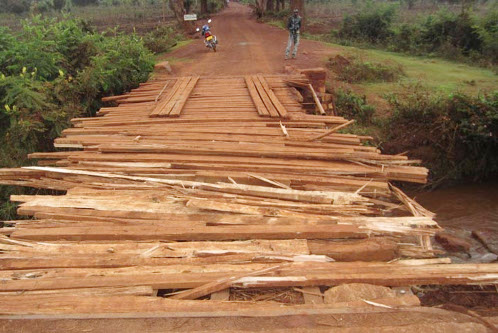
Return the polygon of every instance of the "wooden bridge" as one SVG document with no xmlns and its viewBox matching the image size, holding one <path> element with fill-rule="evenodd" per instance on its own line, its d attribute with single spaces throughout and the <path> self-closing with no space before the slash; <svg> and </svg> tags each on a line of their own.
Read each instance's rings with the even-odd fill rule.
<svg viewBox="0 0 498 333">
<path fill-rule="evenodd" d="M 80 118 L 55 141 L 58 152 L 31 154 L 39 166 L 0 170 L 0 183 L 59 191 L 49 194 L 12 196 L 12 201 L 21 202 L 17 213 L 33 218 L 6 222 L 0 233 L 0 328 L 7 332 L 15 328 L 19 331 L 66 331 L 71 327 L 100 331 L 174 330 L 201 331 L 271 330 L 297 328 L 303 331 L 342 331 L 368 332 L 373 329 L 458 330 L 487 331 L 481 321 L 465 315 L 422 306 L 409 289 L 395 289 L 367 300 L 329 300 L 321 294 L 325 289 L 350 283 L 363 283 L 391 287 L 433 284 L 497 284 L 498 264 L 452 264 L 432 247 L 431 238 L 439 228 L 430 213 L 393 185 L 392 181 L 425 183 L 428 171 L 403 155 L 383 155 L 377 148 L 363 144 L 371 138 L 339 132 L 352 121 L 336 116 L 307 114 L 302 101 L 317 99 L 306 75 L 258 75 L 235 77 L 173 77 L 156 74 L 153 79 L 127 94 L 104 99 L 115 106 L 101 108 L 96 118 Z M 285 299 L 286 305 L 268 301 Z"/>
</svg>

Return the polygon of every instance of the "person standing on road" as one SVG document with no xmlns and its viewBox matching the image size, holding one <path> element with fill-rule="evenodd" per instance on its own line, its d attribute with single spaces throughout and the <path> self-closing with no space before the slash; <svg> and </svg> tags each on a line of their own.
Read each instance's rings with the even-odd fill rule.
<svg viewBox="0 0 498 333">
<path fill-rule="evenodd" d="M 293 42 L 294 43 L 294 47 L 292 55 L 292 58 L 296 58 L 298 47 L 300 40 L 300 32 L 302 19 L 299 15 L 298 9 L 294 9 L 293 15 L 289 17 L 287 25 L 287 29 L 289 30 L 289 37 L 285 54 L 285 59 L 288 59 Z"/>
</svg>

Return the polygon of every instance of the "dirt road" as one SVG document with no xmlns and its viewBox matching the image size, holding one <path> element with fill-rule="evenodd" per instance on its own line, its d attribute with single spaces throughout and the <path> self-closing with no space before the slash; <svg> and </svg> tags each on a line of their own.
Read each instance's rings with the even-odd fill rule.
<svg viewBox="0 0 498 333">
<path fill-rule="evenodd" d="M 215 53 L 205 47 L 201 39 L 196 40 L 192 43 L 167 55 L 174 58 L 188 61 L 174 61 L 173 66 L 175 74 L 180 75 L 194 74 L 205 75 L 233 75 L 263 73 L 282 73 L 286 64 L 301 68 L 308 68 L 323 66 L 328 54 L 333 54 L 334 50 L 318 42 L 305 40 L 301 40 L 297 60 L 285 60 L 284 56 L 288 35 L 288 31 L 257 22 L 252 15 L 249 7 L 236 3 L 230 3 L 229 7 L 222 12 L 212 17 L 213 21 L 210 25 L 212 30 L 219 40 L 219 52 Z M 199 26 L 205 21 L 198 21 Z"/>
</svg>

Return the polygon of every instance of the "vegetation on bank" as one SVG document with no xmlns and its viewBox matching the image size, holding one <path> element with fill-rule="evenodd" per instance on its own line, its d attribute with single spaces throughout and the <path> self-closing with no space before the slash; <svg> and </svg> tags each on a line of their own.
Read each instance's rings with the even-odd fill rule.
<svg viewBox="0 0 498 333">
<path fill-rule="evenodd" d="M 387 120 L 385 128 L 386 143 L 384 147 L 388 152 L 399 153 L 409 150 L 411 158 L 421 158 L 430 168 L 436 186 L 439 182 L 463 179 L 481 180 L 498 174 L 498 91 L 484 93 L 474 96 L 461 92 L 456 92 L 448 94 L 432 91 L 419 86 L 413 86 L 402 94 L 389 94 L 387 98 L 393 110 L 392 114 Z"/>
<path fill-rule="evenodd" d="M 35 150 L 49 151 L 53 139 L 60 135 L 61 130 L 69 126 L 69 120 L 74 117 L 93 114 L 98 109 L 100 98 L 106 95 L 121 93 L 146 80 L 153 67 L 153 54 L 145 46 L 142 39 L 136 35 L 117 34 L 110 36 L 95 32 L 78 20 L 58 21 L 36 17 L 32 20 L 24 22 L 23 31 L 14 34 L 4 29 L 0 35 L 0 103 L 1 107 L 0 124 L 0 136 L 4 144 L 0 149 L 2 166 L 7 166 L 23 164 L 26 154 Z"/>
<path fill-rule="evenodd" d="M 75 19 L 60 20 L 46 19 L 37 16 L 30 20 L 24 20 L 22 30 L 15 32 L 10 31 L 4 27 L 0 28 L 0 139 L 2 143 L 0 147 L 0 167 L 11 167 L 29 164 L 27 154 L 36 151 L 53 151 L 53 140 L 61 134 L 62 130 L 70 126 L 70 119 L 83 116 L 92 116 L 100 107 L 101 98 L 108 95 L 120 94 L 147 80 L 154 66 L 154 54 L 147 46 L 156 51 L 162 51 L 174 44 L 175 34 L 167 29 L 147 35 L 143 38 L 135 34 L 124 34 L 113 31 L 102 33 L 97 32 L 83 21 Z M 4 186 L 0 190 L 1 207 L 0 218 L 8 218 L 14 214 L 14 206 L 8 200 L 8 195 L 20 189 Z"/>
<path fill-rule="evenodd" d="M 376 106 L 369 104 L 367 97 L 347 88 L 339 88 L 334 91 L 336 108 L 341 116 L 358 120 L 352 129 L 356 134 L 373 135 L 381 148 L 388 153 L 397 154 L 408 151 L 411 158 L 422 160 L 431 171 L 431 184 L 435 186 L 443 182 L 465 179 L 479 180 L 498 174 L 498 90 L 491 90 L 475 94 L 461 91 L 447 91 L 427 86 L 420 82 L 408 84 L 398 91 L 381 94 L 388 104 L 389 112 L 380 113 L 376 111 Z M 380 81 L 385 77 L 383 73 L 390 65 L 382 64 L 368 63 L 367 70 L 360 72 L 364 80 Z M 357 66 L 357 58 L 349 62 L 342 60 L 343 66 L 337 67 L 338 60 L 331 61 L 332 68 L 335 72 L 348 71 L 349 65 Z M 393 71 L 399 70 L 399 65 L 391 65 Z"/>
</svg>

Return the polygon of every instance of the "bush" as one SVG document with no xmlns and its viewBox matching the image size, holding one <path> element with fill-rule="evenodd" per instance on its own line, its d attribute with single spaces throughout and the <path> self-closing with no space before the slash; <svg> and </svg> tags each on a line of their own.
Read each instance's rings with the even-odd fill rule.
<svg viewBox="0 0 498 333">
<path fill-rule="evenodd" d="M 334 94 L 335 105 L 340 116 L 350 119 L 355 119 L 359 123 L 365 125 L 371 124 L 375 109 L 374 107 L 368 104 L 367 105 L 366 96 L 359 96 L 355 94 L 350 90 L 346 90 L 338 89 Z"/>
<path fill-rule="evenodd" d="M 419 44 L 425 47 L 428 52 L 433 52 L 443 48 L 446 45 L 450 45 L 456 50 L 468 55 L 471 50 L 477 51 L 481 51 L 482 45 L 482 41 L 477 30 L 475 20 L 467 13 L 463 13 L 458 15 L 445 11 L 440 11 L 436 16 L 429 15 L 422 24 Z"/>
<path fill-rule="evenodd" d="M 70 125 L 69 120 L 74 117 L 85 114 L 92 115 L 99 108 L 99 98 L 107 94 L 119 94 L 146 80 L 153 67 L 152 54 L 145 47 L 140 38 L 134 35 L 118 35 L 110 37 L 88 31 L 80 22 L 73 20 L 57 22 L 36 17 L 32 21 L 24 23 L 23 30 L 16 36 L 4 30 L 0 38 L 6 43 L 0 46 L 0 136 L 4 144 L 0 148 L 3 157 L 2 166 L 25 164 L 25 155 L 36 150 L 50 150 L 53 139 L 60 135 L 61 131 Z"/>
<path fill-rule="evenodd" d="M 35 17 L 32 21 L 24 23 L 22 31 L 15 35 L 3 28 L 0 35 L 0 138 L 0 167 L 27 165 L 26 154 L 36 151 L 53 151 L 52 141 L 61 134 L 62 130 L 70 126 L 70 119 L 84 115 L 93 115 L 100 106 L 100 98 L 106 95 L 123 93 L 147 79 L 153 68 L 153 55 L 144 45 L 142 39 L 135 35 L 115 34 L 111 37 L 91 31 L 80 21 L 68 20 L 58 22 Z M 4 203 L 0 208 L 0 218 L 7 219 L 11 217 L 15 207 Z M 9 187 L 0 187 L 0 200 L 5 201 L 14 190 Z"/>
<path fill-rule="evenodd" d="M 17 14 L 21 14 L 21 13 L 29 11 L 31 3 L 31 0 L 0 0 L 0 12 L 5 12 Z"/>
<path fill-rule="evenodd" d="M 343 45 L 349 45 L 353 42 L 367 43 L 377 45 L 383 45 L 394 51 L 406 52 L 418 55 L 437 55 L 452 59 L 467 59 L 473 62 L 478 61 L 482 64 L 498 64 L 498 9 L 492 9 L 483 17 L 477 17 L 466 11 L 458 14 L 445 10 L 423 17 L 416 23 L 392 24 L 395 17 L 395 6 L 378 6 L 368 5 L 367 9 L 363 9 L 351 16 L 345 16 L 340 31 L 332 33 Z"/>
<path fill-rule="evenodd" d="M 385 81 L 389 82 L 396 81 L 404 74 L 402 67 L 398 64 L 388 64 L 365 62 L 356 57 L 347 59 L 342 57 L 337 56 L 329 61 L 329 65 L 338 76 L 340 80 L 350 83 L 367 82 L 374 82 Z"/>
<path fill-rule="evenodd" d="M 391 50 L 419 54 L 423 53 L 420 49 L 418 45 L 418 41 L 420 40 L 420 30 L 418 26 L 413 24 L 403 24 L 394 28 L 392 37 L 389 42 L 389 47 Z"/>
<path fill-rule="evenodd" d="M 485 58 L 490 59 L 492 63 L 498 63 L 498 10 L 496 9 L 491 11 L 482 19 L 477 27 L 477 30 L 482 41 L 482 53 Z"/>
<path fill-rule="evenodd" d="M 432 169 L 434 179 L 458 179 L 472 177 L 476 179 L 487 177 L 498 172 L 498 91 L 473 97 L 462 93 L 456 93 L 448 95 L 436 93 L 417 86 L 411 88 L 407 93 L 388 96 L 394 112 L 389 122 L 387 129 L 392 152 L 410 150 L 412 156 L 424 159 Z"/>
<path fill-rule="evenodd" d="M 368 42 L 373 44 L 385 42 L 392 34 L 392 30 L 391 26 L 396 13 L 394 6 L 374 5 L 370 3 L 352 16 L 347 16 L 344 18 L 342 26 L 338 33 L 339 38 L 344 39 L 349 39 Z"/>
<path fill-rule="evenodd" d="M 144 36 L 144 43 L 146 47 L 150 50 L 155 53 L 161 53 L 166 51 L 177 44 L 177 41 L 183 38 L 183 36 L 175 31 L 172 27 L 161 26 L 150 32 Z"/>
</svg>

